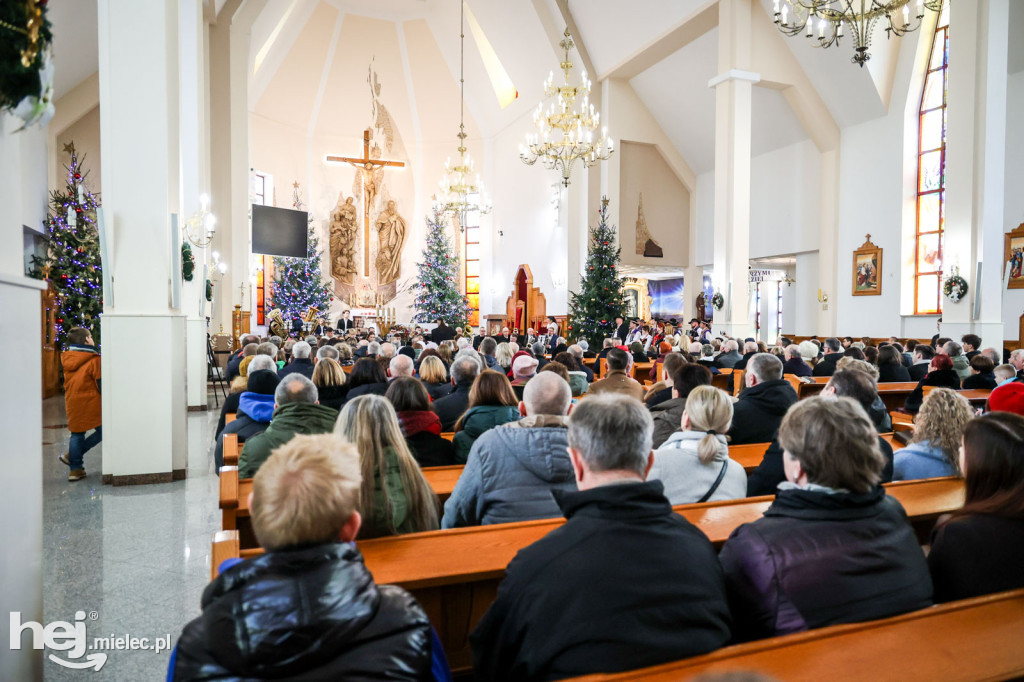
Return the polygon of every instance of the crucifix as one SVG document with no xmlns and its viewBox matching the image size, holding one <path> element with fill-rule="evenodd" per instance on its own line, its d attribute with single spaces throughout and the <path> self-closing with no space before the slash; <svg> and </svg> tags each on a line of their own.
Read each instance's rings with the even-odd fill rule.
<svg viewBox="0 0 1024 682">
<path fill-rule="evenodd" d="M 372 200 L 370 189 L 372 182 L 372 173 L 384 167 L 404 167 L 406 163 L 399 161 L 390 161 L 370 158 L 370 142 L 372 138 L 372 130 L 368 128 L 364 130 L 363 141 L 363 158 L 350 157 L 326 156 L 326 162 L 347 163 L 363 172 L 364 216 L 364 276 L 369 276 L 370 210 L 370 204 Z"/>
</svg>

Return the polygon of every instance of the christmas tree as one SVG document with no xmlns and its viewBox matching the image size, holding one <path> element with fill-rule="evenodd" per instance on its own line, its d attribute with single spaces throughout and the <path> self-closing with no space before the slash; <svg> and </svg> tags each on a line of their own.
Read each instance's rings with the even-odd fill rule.
<svg viewBox="0 0 1024 682">
<path fill-rule="evenodd" d="M 102 274 L 98 232 L 96 218 L 97 198 L 86 189 L 83 172 L 72 142 L 63 148 L 72 155 L 67 168 L 66 188 L 62 191 L 53 190 L 50 200 L 50 211 L 44 224 L 49 234 L 49 241 L 46 259 L 33 258 L 34 266 L 48 277 L 55 295 L 56 314 L 55 324 L 57 348 L 64 349 L 68 330 L 75 327 L 83 327 L 91 330 L 94 341 L 98 344 L 100 333 L 99 319 L 102 313 Z"/>
<path fill-rule="evenodd" d="M 600 348 L 600 344 L 614 333 L 616 316 L 621 315 L 624 308 L 623 285 L 617 271 L 620 258 L 620 249 L 616 244 L 616 227 L 607 225 L 608 198 L 602 198 L 598 226 L 590 230 L 590 242 L 586 267 L 581 277 L 579 293 L 571 292 L 570 315 L 567 338 L 585 337 L 593 348 Z"/>
<path fill-rule="evenodd" d="M 307 253 L 306 258 L 274 257 L 275 278 L 272 289 L 272 302 L 267 306 L 282 310 L 286 324 L 296 316 L 303 317 L 310 307 L 316 307 L 322 316 L 326 317 L 330 304 L 333 300 L 330 283 L 324 281 L 321 265 L 321 253 L 317 234 L 311 216 L 308 220 Z M 295 183 L 293 193 L 293 207 L 297 210 L 302 210 L 303 205 L 297 182 Z"/>
<path fill-rule="evenodd" d="M 425 249 L 423 253 L 424 261 L 417 264 L 418 274 L 415 288 L 417 292 L 415 303 L 416 314 L 414 318 L 415 322 L 435 322 L 438 318 L 443 319 L 452 328 L 463 328 L 467 327 L 469 305 L 466 296 L 460 292 L 457 282 L 459 270 L 459 258 L 447 236 L 441 214 L 436 209 L 432 216 L 426 219 L 428 229 Z"/>
</svg>

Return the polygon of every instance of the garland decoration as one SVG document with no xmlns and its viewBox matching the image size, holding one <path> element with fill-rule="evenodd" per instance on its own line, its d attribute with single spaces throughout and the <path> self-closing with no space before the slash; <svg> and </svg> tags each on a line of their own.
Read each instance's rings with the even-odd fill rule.
<svg viewBox="0 0 1024 682">
<path fill-rule="evenodd" d="M 45 126 L 55 113 L 52 100 L 54 71 L 50 48 L 52 37 L 50 24 L 47 18 L 47 0 L 5 0 L 0 6 L 0 112 L 7 111 L 25 122 L 21 129 L 34 124 Z"/>
<path fill-rule="evenodd" d="M 213 285 L 212 280 L 208 279 L 206 281 L 205 290 L 206 300 L 211 303 L 213 299 Z"/>
<path fill-rule="evenodd" d="M 952 270 L 952 276 L 945 279 L 943 286 L 943 292 L 946 297 L 954 303 L 959 303 L 966 295 L 968 291 L 968 284 L 964 278 L 960 276 L 958 267 L 954 266 Z"/>
<path fill-rule="evenodd" d="M 189 282 L 193 280 L 193 275 L 195 268 L 195 259 L 191 247 L 187 241 L 183 241 L 181 249 L 182 263 L 182 276 L 185 282 Z"/>
</svg>

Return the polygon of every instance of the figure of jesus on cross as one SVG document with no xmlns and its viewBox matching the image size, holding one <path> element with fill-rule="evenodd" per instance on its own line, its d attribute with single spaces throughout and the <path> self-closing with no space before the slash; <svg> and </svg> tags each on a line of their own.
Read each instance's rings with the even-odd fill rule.
<svg viewBox="0 0 1024 682">
<path fill-rule="evenodd" d="M 364 276 L 369 276 L 369 266 L 370 210 L 377 195 L 377 188 L 373 178 L 374 172 L 385 167 L 404 167 L 406 163 L 399 161 L 391 161 L 371 158 L 370 151 L 370 142 L 372 138 L 372 130 L 368 128 L 364 130 L 363 141 L 363 158 L 352 157 L 326 156 L 326 162 L 347 163 L 362 171 L 364 202 Z"/>
</svg>

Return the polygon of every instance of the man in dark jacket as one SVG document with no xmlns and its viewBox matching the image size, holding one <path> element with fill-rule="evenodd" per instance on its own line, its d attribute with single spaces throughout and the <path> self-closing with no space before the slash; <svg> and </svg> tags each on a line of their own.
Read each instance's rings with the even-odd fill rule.
<svg viewBox="0 0 1024 682">
<path fill-rule="evenodd" d="M 792 374 L 799 377 L 808 377 L 812 376 L 812 368 L 801 358 L 800 351 L 798 344 L 791 344 L 785 348 L 784 353 L 786 359 L 783 366 L 783 374 Z"/>
<path fill-rule="evenodd" d="M 932 584 L 923 552 L 900 504 L 879 485 L 884 460 L 877 448 L 874 428 L 861 406 L 851 399 L 813 398 L 802 401 L 788 412 L 779 432 L 787 481 L 780 485 L 774 501 L 760 520 L 737 527 L 718 555 L 725 572 L 737 641 L 785 634 L 832 625 L 884 618 L 931 606 Z"/>
<path fill-rule="evenodd" d="M 518 411 L 523 418 L 486 431 L 474 442 L 465 467 L 449 499 L 445 502 L 442 528 L 482 525 L 556 517 L 560 515 L 559 509 L 551 495 L 551 490 L 575 490 L 575 480 L 567 451 L 566 431 L 572 398 L 568 383 L 554 372 L 541 372 L 525 385 Z"/>
<path fill-rule="evenodd" d="M 874 400 L 878 397 L 876 385 L 868 374 L 862 371 L 845 369 L 836 372 L 821 393 L 822 398 L 846 397 L 855 400 L 865 411 L 871 420 Z M 775 494 L 778 485 L 786 480 L 783 459 L 783 450 L 777 436 L 772 442 L 758 467 L 747 475 L 747 497 Z M 891 445 L 881 436 L 877 436 L 878 447 L 885 461 L 881 474 L 881 483 L 893 481 L 894 455 Z"/>
<path fill-rule="evenodd" d="M 934 356 L 935 352 L 931 347 L 925 344 L 920 344 L 915 347 L 913 355 L 913 363 L 908 369 L 912 381 L 921 381 L 928 373 L 931 360 Z"/>
<path fill-rule="evenodd" d="M 281 379 L 290 374 L 297 373 L 302 375 L 311 380 L 314 369 L 314 364 L 310 358 L 312 350 L 310 344 L 304 341 L 298 341 L 292 348 L 292 361 L 279 371 Z"/>
<path fill-rule="evenodd" d="M 652 448 L 659 448 L 674 433 L 681 430 L 682 417 L 689 394 L 697 385 L 710 385 L 712 381 L 712 373 L 705 367 L 696 363 L 685 363 L 675 367 L 671 374 L 671 399 L 649 407 L 652 417 L 654 426 Z"/>
<path fill-rule="evenodd" d="M 618 395 L 588 397 L 573 410 L 568 429 L 569 454 L 578 491 L 557 490 L 553 494 L 567 522 L 518 554 L 509 565 L 495 600 L 471 637 L 476 677 L 494 682 L 557 679 L 600 672 L 609 673 L 642 667 L 714 651 L 730 639 L 729 617 L 721 570 L 708 538 L 671 508 L 660 481 L 643 482 L 652 464 L 650 416 L 640 403 Z"/>
<path fill-rule="evenodd" d="M 247 440 L 242 449 L 239 459 L 239 478 L 252 478 L 275 449 L 288 442 L 297 434 L 314 434 L 331 433 L 339 413 L 332 408 L 319 405 L 316 386 L 302 375 L 294 374 L 281 380 L 275 392 L 274 414 L 268 427 L 264 432 Z"/>
<path fill-rule="evenodd" d="M 585 352 L 580 344 L 574 344 L 569 346 L 567 350 L 575 357 L 579 366 L 580 370 L 586 374 L 588 384 L 593 383 L 595 377 L 593 369 L 588 365 L 583 362 L 585 356 Z"/>
<path fill-rule="evenodd" d="M 750 358 L 759 352 L 756 342 L 752 340 L 748 340 L 744 342 L 743 355 L 733 366 L 734 371 L 745 371 Z"/>
<path fill-rule="evenodd" d="M 616 326 L 614 334 L 614 338 L 618 339 L 620 345 L 625 344 L 630 329 L 628 324 L 624 320 L 624 318 L 620 315 L 615 318 L 615 324 Z"/>
<path fill-rule="evenodd" d="M 776 356 L 766 353 L 760 353 L 752 357 L 743 376 L 745 387 L 734 407 L 734 414 L 730 434 L 730 444 L 763 443 L 772 441 L 775 437 L 782 419 L 791 405 L 797 401 L 797 394 L 788 381 L 782 379 L 782 363 Z"/>
<path fill-rule="evenodd" d="M 215 451 L 215 464 L 218 471 L 223 464 L 223 434 L 237 433 L 239 443 L 244 443 L 247 439 L 265 431 L 270 422 L 274 409 L 274 395 L 279 382 L 277 374 L 271 369 L 250 371 L 247 376 L 247 390 L 240 395 L 236 419 L 225 426 L 221 436 L 217 439 Z"/>
<path fill-rule="evenodd" d="M 226 381 L 230 385 L 234 378 L 238 376 L 241 362 L 245 357 L 251 356 L 256 354 L 259 343 L 258 337 L 251 335 L 246 335 L 241 339 L 242 347 L 237 353 L 232 356 L 227 365 L 226 370 Z"/>
<path fill-rule="evenodd" d="M 432 407 L 442 423 L 442 432 L 452 432 L 458 420 L 468 408 L 470 391 L 477 376 L 481 371 L 481 365 L 475 358 L 464 356 L 453 361 L 450 370 L 450 379 L 454 388 L 450 394 L 434 402 Z"/>
<path fill-rule="evenodd" d="M 417 680 L 431 679 L 432 639 L 430 622 L 416 600 L 400 587 L 375 584 L 354 542 L 362 521 L 356 508 L 360 485 L 359 455 L 352 445 L 328 435 L 299 435 L 275 452 L 256 475 L 251 500 L 252 527 L 265 553 L 253 559 L 222 564 L 220 575 L 204 590 L 201 615 L 185 626 L 171 659 L 170 680 L 217 679 L 374 679 Z"/>
<path fill-rule="evenodd" d="M 735 364 L 742 358 L 738 351 L 738 343 L 733 339 L 728 339 L 722 346 L 722 351 L 715 361 L 716 366 L 720 368 L 734 368 Z"/>
<path fill-rule="evenodd" d="M 817 377 L 822 376 L 832 376 L 835 372 L 837 362 L 845 356 L 839 339 L 832 337 L 828 337 L 823 344 L 823 356 L 820 362 L 817 363 L 813 369 L 813 376 Z"/>
<path fill-rule="evenodd" d="M 438 344 L 446 340 L 451 340 L 455 338 L 455 330 L 449 327 L 443 319 L 438 318 L 436 327 L 431 333 L 431 339 L 433 342 Z"/>
</svg>

